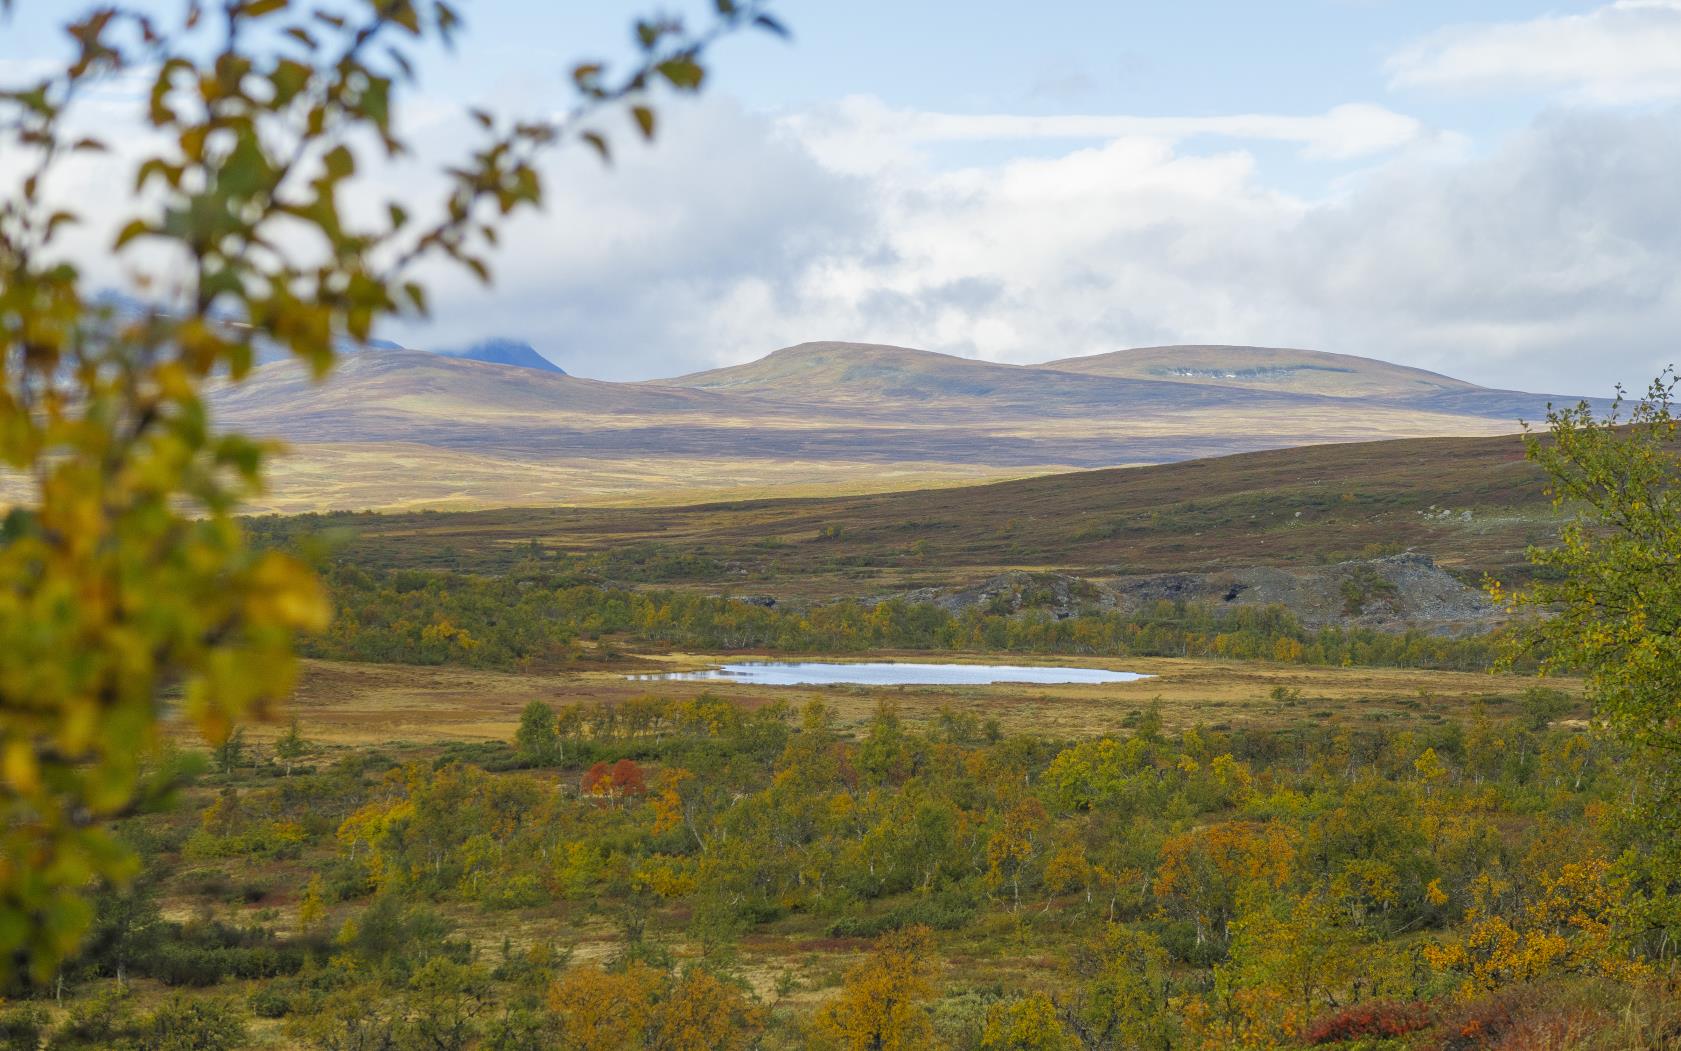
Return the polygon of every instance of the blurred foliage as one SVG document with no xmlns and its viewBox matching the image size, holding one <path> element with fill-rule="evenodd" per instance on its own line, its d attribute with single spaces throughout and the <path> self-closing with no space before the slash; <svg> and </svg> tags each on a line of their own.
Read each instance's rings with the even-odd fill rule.
<svg viewBox="0 0 1681 1051">
<path fill-rule="evenodd" d="M 668 17 L 636 22 L 637 61 L 616 75 L 597 61 L 571 67 L 567 117 L 509 121 L 473 110 L 474 137 L 444 169 L 445 190 L 425 213 L 409 198 L 350 210 L 351 187 L 370 184 L 369 166 L 411 163 L 399 107 L 416 74 L 411 54 L 453 40 L 463 24 L 455 5 L 443 0 L 354 0 L 322 5 L 276 0 L 185 1 L 172 19 L 147 6 L 101 6 L 64 23 L 70 55 L 57 70 L 0 91 L 0 150 L 19 180 L 0 197 L 0 467 L 25 494 L 0 525 L 0 837 L 0 974 L 22 965 L 41 979 L 75 946 L 90 922 L 89 884 L 131 876 L 133 860 L 101 827 L 147 798 L 145 762 L 157 749 L 159 716 L 175 707 L 212 742 L 225 741 L 240 717 L 269 712 L 293 684 L 293 635 L 325 627 L 329 609 L 312 574 L 292 557 L 250 548 L 233 513 L 260 486 L 271 445 L 212 428 L 205 386 L 243 379 L 262 350 L 284 350 L 324 376 L 340 347 L 366 342 L 382 319 L 425 313 L 428 297 L 415 268 L 430 259 L 455 263 L 485 281 L 499 226 L 542 201 L 541 153 L 567 141 L 583 141 L 606 157 L 610 140 L 592 121 L 607 108 L 624 108 L 642 137 L 654 134 L 653 90 L 697 91 L 705 48 L 720 35 L 748 24 L 782 32 L 757 3 L 721 0 L 700 32 Z M 65 255 L 63 234 L 81 219 L 60 187 L 71 158 L 96 152 L 131 170 L 116 188 L 129 206 L 108 244 L 141 298 L 139 305 L 113 305 Z M 137 125 L 121 149 L 80 131 L 80 101 L 112 80 L 139 84 Z"/>
<path fill-rule="evenodd" d="M 1677 377 L 1672 370 L 1659 377 L 1630 408 L 1622 394 L 1601 418 L 1586 404 L 1549 412 L 1546 433 L 1527 435 L 1528 456 L 1546 470 L 1554 503 L 1576 512 L 1554 546 L 1531 548 L 1529 558 L 1540 571 L 1529 589 L 1506 597 L 1513 609 L 1534 614 L 1519 642 L 1544 654 L 1543 671 L 1585 671 L 1595 715 L 1607 729 L 1627 739 L 1654 768 L 1653 791 L 1637 800 L 1655 818 L 1674 826 L 1681 775 L 1681 521 L 1681 447 L 1674 401 Z M 1542 725 L 1557 714 L 1540 707 L 1534 717 Z"/>
</svg>

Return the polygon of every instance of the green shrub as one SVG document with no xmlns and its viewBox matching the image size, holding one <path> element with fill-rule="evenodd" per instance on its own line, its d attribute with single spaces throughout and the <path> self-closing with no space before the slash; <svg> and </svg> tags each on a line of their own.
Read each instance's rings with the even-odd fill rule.
<svg viewBox="0 0 1681 1051">
<path fill-rule="evenodd" d="M 248 1046 L 248 1031 L 242 1014 L 234 1004 L 227 1001 L 192 999 L 176 996 L 158 1008 L 141 1026 L 137 1043 L 139 1051 L 234 1051 Z"/>
<path fill-rule="evenodd" d="M 0 1051 L 38 1051 L 47 1027 L 47 1020 L 44 1010 L 34 1005 L 26 1005 L 0 1014 Z"/>
<path fill-rule="evenodd" d="M 292 998 L 286 991 L 274 984 L 266 984 L 261 986 L 252 993 L 248 1001 L 251 1012 L 257 1017 L 271 1019 L 284 1017 L 292 1011 Z"/>
</svg>

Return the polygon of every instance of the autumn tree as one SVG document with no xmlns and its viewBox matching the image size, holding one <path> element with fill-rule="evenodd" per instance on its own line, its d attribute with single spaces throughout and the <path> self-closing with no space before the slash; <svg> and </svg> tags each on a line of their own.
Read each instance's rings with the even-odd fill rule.
<svg viewBox="0 0 1681 1051">
<path fill-rule="evenodd" d="M 736 987 L 701 968 L 692 968 L 669 984 L 652 1013 L 645 1044 L 652 1051 L 743 1051 L 756 1046 L 764 1025 L 764 1012 Z"/>
<path fill-rule="evenodd" d="M 547 996 L 548 1009 L 555 1015 L 559 1037 L 558 1046 L 565 1051 L 617 1051 L 640 1046 L 652 1022 L 654 998 L 661 982 L 658 972 L 644 964 L 632 963 L 622 970 L 612 971 L 589 965 L 570 968 L 555 981 Z"/>
<path fill-rule="evenodd" d="M 1055 1004 L 1045 993 L 1031 993 L 1013 1000 L 989 1006 L 980 1042 L 981 1051 L 1075 1051 L 1079 1046 L 1060 1022 Z"/>
<path fill-rule="evenodd" d="M 1574 512 L 1555 545 L 1531 547 L 1528 558 L 1537 571 L 1533 584 L 1508 598 L 1514 609 L 1546 614 L 1529 619 L 1525 640 L 1540 651 L 1543 671 L 1579 670 L 1587 674 L 1588 696 L 1597 718 L 1655 764 L 1659 789 L 1649 808 L 1652 816 L 1672 822 L 1681 785 L 1681 604 L 1681 454 L 1674 402 L 1677 378 L 1671 370 L 1658 378 L 1632 407 L 1621 394 L 1603 416 L 1586 403 L 1548 412 L 1546 433 L 1526 433 L 1526 455 L 1545 470 L 1554 504 Z M 1533 713 L 1538 724 L 1558 714 L 1550 705 Z"/>
<path fill-rule="evenodd" d="M 914 926 L 882 936 L 870 958 L 847 972 L 840 993 L 819 1009 L 812 1023 L 814 1045 L 839 1051 L 912 1051 L 937 1046 L 927 1004 L 934 994 L 930 931 Z"/>
<path fill-rule="evenodd" d="M 239 718 L 271 710 L 291 689 L 294 636 L 324 627 L 329 611 L 312 573 L 288 555 L 249 546 L 236 512 L 262 485 L 269 444 L 214 429 L 205 385 L 244 379 L 261 352 L 284 352 L 323 376 L 342 346 L 365 343 L 382 321 L 425 313 L 428 297 L 418 267 L 448 260 L 485 279 L 498 229 L 542 200 L 541 155 L 560 144 L 582 141 L 606 154 L 603 110 L 622 103 L 643 137 L 656 129 L 651 89 L 698 90 L 705 48 L 720 34 L 752 23 L 780 31 L 759 0 L 715 0 L 712 22 L 696 31 L 671 17 L 637 22 L 638 59 L 617 75 L 593 60 L 570 68 L 571 106 L 543 99 L 535 116 L 507 121 L 476 110 L 436 200 L 383 198 L 366 215 L 344 206 L 355 187 L 381 198 L 370 164 L 413 165 L 402 118 L 419 56 L 457 36 L 463 22 L 451 0 L 181 1 L 173 18 L 149 3 L 101 5 L 64 23 L 69 53 L 63 65 L 0 87 L 0 146 L 18 180 L 0 195 L 0 468 L 19 489 L 0 529 L 0 916 L 0 969 L 23 964 L 43 979 L 79 941 L 92 915 L 84 890 L 93 879 L 132 876 L 133 856 L 107 833 L 104 822 L 136 805 L 167 695 L 212 744 L 226 741 Z M 79 267 L 64 257 L 64 232 L 86 217 L 61 188 L 68 160 L 108 148 L 79 129 L 80 103 L 102 79 L 138 78 L 133 123 L 145 129 L 129 168 L 107 179 L 132 194 L 124 215 L 101 236 L 145 303 L 131 312 L 104 305 Z"/>
<path fill-rule="evenodd" d="M 1173 1045 L 1173 1030 L 1169 1008 L 1166 953 L 1151 935 L 1110 923 L 1098 937 L 1076 944 L 1071 953 L 1073 970 L 1080 983 L 1058 994 L 1056 1001 L 1059 1017 L 1087 1051 L 1124 1048 L 1140 1051 L 1163 1051 Z"/>
<path fill-rule="evenodd" d="M 1296 837 L 1289 828 L 1276 821 L 1260 826 L 1245 822 L 1228 822 L 1183 833 L 1164 841 L 1152 890 L 1165 916 L 1191 923 L 1198 947 L 1207 944 L 1222 952 L 1230 937 L 1229 925 L 1237 913 L 1238 896 L 1249 885 L 1280 888 L 1293 873 L 1296 859 Z"/>
<path fill-rule="evenodd" d="M 319 874 L 312 874 L 305 888 L 305 892 L 299 904 L 297 913 L 299 927 L 306 932 L 316 929 L 325 921 L 327 914 L 327 907 L 325 899 L 325 889 Z"/>
<path fill-rule="evenodd" d="M 1463 931 L 1426 949 L 1426 957 L 1438 971 L 1460 976 L 1463 991 L 1471 993 L 1560 974 L 1604 975 L 1635 982 L 1648 974 L 1648 966 L 1631 951 L 1637 931 L 1647 924 L 1631 890 L 1629 876 L 1601 858 L 1590 858 L 1562 865 L 1558 871 L 1543 874 L 1519 908 L 1502 907 L 1502 881 L 1486 875 L 1474 884 Z"/>
<path fill-rule="evenodd" d="M 580 778 L 580 788 L 585 794 L 616 801 L 623 798 L 643 795 L 647 792 L 646 778 L 640 766 L 631 759 L 621 759 L 611 764 L 601 761 L 594 764 Z"/>
<path fill-rule="evenodd" d="M 1298 1037 L 1316 1011 L 1336 1004 L 1357 964 L 1355 940 L 1326 894 L 1317 891 L 1282 902 L 1267 893 L 1263 886 L 1251 885 L 1241 897 L 1238 917 L 1233 921 L 1230 958 L 1214 970 L 1217 998 L 1227 1010 L 1227 1035 L 1252 1040 L 1262 1036 L 1285 1043 Z"/>
<path fill-rule="evenodd" d="M 1020 909 L 1022 881 L 1031 874 L 1040 854 L 1042 834 L 1048 820 L 1044 807 L 1035 799 L 1029 798 L 1021 801 L 1004 814 L 986 844 L 985 853 L 987 864 L 986 877 L 990 887 L 997 889 L 1009 886 L 1013 908 Z"/>
</svg>

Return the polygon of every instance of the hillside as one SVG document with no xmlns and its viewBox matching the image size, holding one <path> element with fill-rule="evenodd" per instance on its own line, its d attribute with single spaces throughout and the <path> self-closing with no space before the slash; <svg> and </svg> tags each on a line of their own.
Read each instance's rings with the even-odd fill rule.
<svg viewBox="0 0 1681 1051">
<path fill-rule="evenodd" d="M 567 414 L 667 416 L 737 412 L 741 404 L 701 390 L 650 385 L 618 384 L 528 368 L 405 349 L 366 350 L 342 357 L 326 382 L 313 379 L 307 366 L 289 360 L 260 367 L 243 383 L 211 392 L 220 419 L 245 427 L 284 428 L 301 418 L 311 418 L 310 429 L 293 427 L 302 440 L 330 440 L 363 433 L 363 424 L 371 418 L 407 417 L 413 427 L 439 427 L 509 418 L 525 422 L 557 422 Z"/>
<path fill-rule="evenodd" d="M 371 349 L 345 356 L 329 383 L 317 384 L 295 363 L 262 365 L 242 385 L 213 392 L 219 423 L 291 442 L 260 510 L 623 504 L 917 489 L 1091 468 L 1163 463 L 1269 449 L 1414 437 L 1492 435 L 1516 430 L 1516 419 L 1540 417 L 1547 397 L 1498 391 L 1362 358 L 1249 348 L 1158 348 L 1034 366 L 1004 365 L 899 347 L 846 343 L 805 343 L 750 363 L 656 382 L 612 383 L 531 367 L 395 349 Z"/>
<path fill-rule="evenodd" d="M 1137 412 L 1183 411 L 1217 407 L 1232 410 L 1299 407 L 1302 400 L 1285 395 L 1239 389 L 1216 389 L 1154 377 L 1101 376 L 1094 379 L 1048 368 L 994 363 L 902 347 L 840 342 L 813 342 L 785 348 L 747 364 L 658 381 L 659 385 L 751 394 L 805 404 L 878 406 L 884 403 L 906 403 L 924 411 L 969 411 L 981 404 L 993 413 L 1019 413 L 1031 416 L 1087 414 L 1098 408 L 1125 406 Z"/>
<path fill-rule="evenodd" d="M 1428 371 L 1357 356 L 1298 349 L 1213 345 L 1176 345 L 1132 349 L 1047 362 L 1043 368 L 1089 375 L 1146 380 L 1168 380 L 1186 384 L 1350 398 L 1417 398 L 1452 391 L 1479 391 L 1475 385 Z"/>
<path fill-rule="evenodd" d="M 1278 450 L 1157 466 L 1082 472 L 978 486 L 824 499 L 763 500 L 662 508 L 522 508 L 446 514 L 334 515 L 271 523 L 275 530 L 344 525 L 355 533 L 343 556 L 365 565 L 502 570 L 540 550 L 547 558 L 598 559 L 609 579 L 633 583 L 676 583 L 732 594 L 869 596 L 927 587 L 967 586 L 1009 571 L 1058 572 L 1104 581 L 1164 574 L 1209 574 L 1260 566 L 1311 567 L 1414 549 L 1472 584 L 1488 571 L 1509 578 L 1522 571 L 1524 546 L 1553 538 L 1559 520 L 1517 438 L 1419 439 Z"/>
</svg>

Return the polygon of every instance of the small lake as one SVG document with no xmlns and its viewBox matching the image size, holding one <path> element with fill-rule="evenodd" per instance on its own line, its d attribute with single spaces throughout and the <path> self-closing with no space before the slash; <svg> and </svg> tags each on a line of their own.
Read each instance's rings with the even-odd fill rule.
<svg viewBox="0 0 1681 1051">
<path fill-rule="evenodd" d="M 896 662 L 789 662 L 748 661 L 728 663 L 719 668 L 699 671 L 633 675 L 626 677 L 635 681 L 715 681 L 754 685 L 788 686 L 853 685 L 984 685 L 1004 683 L 1039 684 L 1105 684 L 1137 681 L 1151 676 L 1130 672 L 1078 667 Z"/>
</svg>

